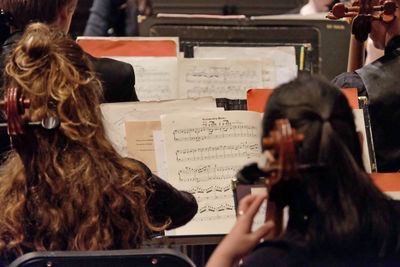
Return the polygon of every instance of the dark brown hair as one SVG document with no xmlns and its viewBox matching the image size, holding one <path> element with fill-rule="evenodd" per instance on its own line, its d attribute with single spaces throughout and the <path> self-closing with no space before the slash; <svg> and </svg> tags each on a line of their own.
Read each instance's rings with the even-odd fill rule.
<svg viewBox="0 0 400 267">
<path fill-rule="evenodd" d="M 29 23 L 36 22 L 40 22 L 48 24 L 54 22 L 60 12 L 68 3 L 72 2 L 72 0 L 1 0 L 0 7 L 12 17 L 12 26 L 22 31 Z"/>
</svg>

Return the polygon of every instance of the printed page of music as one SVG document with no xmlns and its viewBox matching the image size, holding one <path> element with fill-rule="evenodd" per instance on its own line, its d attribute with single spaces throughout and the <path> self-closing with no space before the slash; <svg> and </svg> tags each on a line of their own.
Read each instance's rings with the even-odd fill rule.
<svg viewBox="0 0 400 267">
<path fill-rule="evenodd" d="M 211 96 L 217 98 L 246 99 L 246 90 L 254 88 L 273 88 L 275 81 L 274 77 L 275 73 L 274 64 L 272 59 L 222 59 L 187 58 L 179 60 L 179 97 L 194 97 Z"/>
<path fill-rule="evenodd" d="M 159 121 L 161 113 L 162 114 L 174 112 L 178 112 L 182 110 L 195 109 L 199 110 L 212 109 L 212 110 L 216 109 L 216 103 L 214 98 L 210 97 L 202 97 L 204 98 L 190 99 L 179 99 L 159 101 L 139 102 L 128 102 L 108 103 L 104 103 L 100 105 L 103 123 L 107 137 L 114 148 L 121 156 L 126 157 L 127 155 L 127 144 L 126 137 L 125 122 L 130 121 Z"/>
<path fill-rule="evenodd" d="M 224 234 L 229 232 L 235 221 L 235 209 L 231 181 L 236 175 L 237 171 L 247 164 L 258 160 L 261 152 L 261 114 L 249 111 L 217 111 L 211 112 L 161 115 L 161 121 L 164 140 L 168 174 L 168 181 L 178 189 L 187 191 L 193 194 L 198 202 L 199 208 L 197 215 L 186 225 L 175 230 L 167 231 L 166 235 L 201 235 Z"/>
</svg>

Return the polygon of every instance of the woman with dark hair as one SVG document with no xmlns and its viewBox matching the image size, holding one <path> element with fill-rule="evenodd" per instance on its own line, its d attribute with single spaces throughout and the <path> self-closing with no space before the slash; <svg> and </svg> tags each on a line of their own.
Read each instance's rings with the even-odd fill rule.
<svg viewBox="0 0 400 267">
<path fill-rule="evenodd" d="M 31 102 L 30 109 L 24 114 L 30 122 L 40 121 L 45 118 L 57 117 L 61 123 L 58 129 L 48 130 L 41 127 L 26 127 L 26 134 L 13 137 L 13 149 L 9 154 L 7 160 L 0 167 L 0 261 L 8 262 L 28 251 L 58 250 L 92 250 L 136 248 L 155 231 L 181 226 L 190 220 L 197 211 L 196 201 L 191 194 L 178 190 L 154 175 L 140 162 L 120 157 L 106 139 L 99 106 L 102 95 L 101 83 L 95 76 L 90 59 L 74 41 L 68 38 L 61 32 L 52 30 L 43 24 L 37 23 L 29 26 L 9 58 L 5 69 L 4 78 L 6 88 L 19 87 Z"/>
<path fill-rule="evenodd" d="M 369 175 L 365 173 L 362 163 L 360 144 L 355 127 L 352 111 L 345 96 L 337 89 L 321 78 L 303 76 L 276 89 L 269 99 L 265 111 L 263 122 L 263 133 L 265 138 L 273 128 L 276 119 L 287 118 L 295 129 L 305 137 L 297 152 L 297 160 L 300 165 L 313 167 L 300 171 L 298 176 L 273 185 L 269 193 L 269 200 L 275 202 L 278 208 L 289 207 L 289 218 L 286 230 L 276 239 L 265 241 L 259 244 L 261 238 L 266 239 L 273 231 L 274 225 L 270 221 L 255 232 L 250 231 L 252 221 L 256 211 L 266 196 L 248 196 L 239 204 L 239 217 L 232 231 L 218 247 L 206 267 L 220 266 L 231 266 L 239 259 L 244 257 L 257 245 L 254 251 L 244 259 L 243 266 L 343 266 L 343 264 L 358 264 L 370 266 L 377 262 L 393 263 L 400 249 L 400 213 L 395 201 L 383 194 L 373 183 Z"/>
</svg>

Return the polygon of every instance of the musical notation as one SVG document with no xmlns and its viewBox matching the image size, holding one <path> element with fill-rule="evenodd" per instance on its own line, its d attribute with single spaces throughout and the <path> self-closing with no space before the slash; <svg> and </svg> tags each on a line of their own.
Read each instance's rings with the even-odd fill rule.
<svg viewBox="0 0 400 267">
<path fill-rule="evenodd" d="M 184 182 L 204 182 L 214 180 L 219 180 L 230 179 L 234 178 L 238 170 L 241 166 L 240 165 L 230 166 L 219 166 L 215 165 L 206 165 L 198 168 L 186 167 L 178 171 L 178 177 L 179 181 Z"/>
<path fill-rule="evenodd" d="M 162 100 L 167 99 L 176 98 L 178 94 L 177 85 L 177 79 L 178 71 L 177 73 L 178 64 L 177 59 L 173 57 L 119 57 L 115 59 L 131 64 L 135 70 L 135 75 L 136 79 L 135 82 L 136 92 L 140 101 Z"/>
<path fill-rule="evenodd" d="M 205 205 L 200 207 L 199 210 L 199 214 L 201 214 L 207 212 L 219 212 L 226 211 L 224 210 L 230 211 L 234 210 L 234 205 L 227 203 L 228 204 L 223 203 L 225 204 L 213 205 Z"/>
<path fill-rule="evenodd" d="M 218 205 L 205 205 L 200 207 L 197 215 L 196 216 L 193 220 L 194 221 L 207 221 L 224 220 L 231 219 L 235 218 L 234 205 L 232 204 L 220 204 Z"/>
<path fill-rule="evenodd" d="M 261 61 L 254 59 L 229 59 L 225 60 L 217 59 L 199 59 L 188 59 L 180 61 L 179 87 L 180 95 L 185 95 L 188 97 L 197 97 L 206 95 L 216 97 L 227 97 L 235 99 L 245 99 L 247 89 L 252 88 L 262 88 L 262 65 Z"/>
<path fill-rule="evenodd" d="M 244 67 L 236 66 L 235 67 L 229 66 L 197 66 L 192 68 L 191 72 L 185 73 L 185 78 L 186 82 L 191 83 L 203 82 L 215 84 L 219 83 L 224 84 L 228 82 L 231 83 L 241 83 L 245 79 L 253 79 L 258 77 L 258 72 L 254 69 L 248 69 Z"/>
<path fill-rule="evenodd" d="M 209 221 L 216 223 L 214 222 L 218 220 L 229 221 L 234 220 L 236 217 L 234 213 L 230 214 L 215 214 L 204 216 L 197 216 L 192 219 L 193 222 L 211 222 Z"/>
<path fill-rule="evenodd" d="M 235 216 L 234 203 L 231 181 L 239 168 L 248 163 L 257 159 L 261 153 L 260 140 L 260 123 L 261 116 L 257 113 L 242 111 L 231 111 L 227 112 L 218 111 L 216 112 L 206 112 L 195 114 L 173 114 L 162 117 L 162 126 L 164 133 L 168 165 L 168 175 L 171 182 L 180 189 L 191 193 L 197 200 L 199 207 L 198 213 L 193 220 L 183 227 L 176 232 L 187 234 L 211 234 L 226 233 L 233 224 Z"/>
<path fill-rule="evenodd" d="M 246 142 L 243 142 L 236 145 L 222 145 L 211 147 L 180 149 L 176 150 L 176 159 L 178 162 L 204 160 L 223 159 L 240 157 L 244 157 L 248 158 L 257 157 L 260 153 L 260 145 L 256 143 L 250 144 Z"/>
<path fill-rule="evenodd" d="M 258 136 L 258 128 L 246 125 L 232 125 L 228 124 L 226 125 L 220 125 L 197 128 L 180 129 L 173 132 L 174 140 L 178 142 L 189 141 L 201 141 L 211 139 L 215 139 L 227 137 L 254 137 Z"/>
<path fill-rule="evenodd" d="M 187 191 L 192 194 L 195 195 L 203 193 L 207 193 L 208 194 L 214 192 L 218 193 L 223 192 L 231 192 L 231 187 L 229 184 L 224 186 L 217 185 L 213 185 L 205 187 L 200 186 L 196 186 L 188 188 Z"/>
</svg>

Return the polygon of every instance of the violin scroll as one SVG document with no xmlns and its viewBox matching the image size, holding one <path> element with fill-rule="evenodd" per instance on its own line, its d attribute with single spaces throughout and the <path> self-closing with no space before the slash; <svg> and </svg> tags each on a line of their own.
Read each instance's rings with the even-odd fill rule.
<svg viewBox="0 0 400 267">
<path fill-rule="evenodd" d="M 28 121 L 28 116 L 24 116 L 25 110 L 29 108 L 31 104 L 31 100 L 25 97 L 20 88 L 8 88 L 7 94 L 3 100 L 0 100 L 0 110 L 3 110 L 5 112 L 7 119 L 7 123 L 0 123 L 0 129 L 3 129 L 7 127 L 7 134 L 13 137 L 25 134 L 25 126 L 40 126 L 45 129 L 50 130 L 58 128 L 60 126 L 60 122 L 59 118 L 55 117 L 51 117 L 43 118 L 41 121 L 35 122 Z"/>
<path fill-rule="evenodd" d="M 19 88 L 8 88 L 8 92 L 4 99 L 5 100 L 0 100 L 0 109 L 6 112 L 7 119 L 7 131 L 10 136 L 14 136 L 24 134 L 25 132 L 24 128 L 25 120 L 22 115 L 25 113 L 25 109 L 28 109 L 30 106 L 30 100 L 26 98 Z"/>
<path fill-rule="evenodd" d="M 264 138 L 262 142 L 264 150 L 269 150 L 265 153 L 272 153 L 274 160 L 262 170 L 266 173 L 270 173 L 270 176 L 266 180 L 269 186 L 276 184 L 282 179 L 286 180 L 291 178 L 297 176 L 297 157 L 296 148 L 304 139 L 304 134 L 297 134 L 295 129 L 292 128 L 288 119 L 280 119 L 275 121 L 274 129 L 270 132 L 269 136 Z"/>
</svg>

